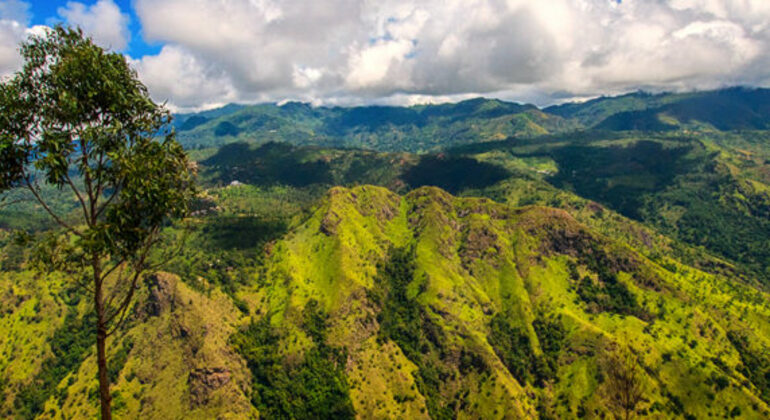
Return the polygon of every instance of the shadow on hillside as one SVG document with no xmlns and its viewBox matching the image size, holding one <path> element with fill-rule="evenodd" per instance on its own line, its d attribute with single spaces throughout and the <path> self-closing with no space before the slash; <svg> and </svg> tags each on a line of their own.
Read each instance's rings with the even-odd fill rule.
<svg viewBox="0 0 770 420">
<path fill-rule="evenodd" d="M 256 249 L 271 241 L 279 238 L 287 232 L 288 226 L 284 220 L 269 220 L 262 217 L 217 215 L 219 216 L 208 218 L 200 230 L 206 244 L 213 250 L 241 250 Z"/>
<path fill-rule="evenodd" d="M 645 195 L 662 191 L 674 182 L 675 176 L 691 171 L 694 163 L 684 157 L 692 150 L 693 145 L 685 145 L 677 147 L 663 147 L 662 143 L 651 141 L 639 141 L 625 147 L 615 146 L 607 147 L 572 145 L 551 150 L 546 153 L 557 162 L 559 170 L 550 180 L 556 187 L 569 189 L 581 196 L 601 202 L 626 216 L 638 219 L 640 216 L 638 212 Z"/>
<path fill-rule="evenodd" d="M 453 157 L 428 155 L 421 158 L 418 164 L 408 169 L 403 173 L 402 178 L 410 188 L 417 188 L 423 186 L 437 186 L 453 194 L 472 188 L 483 188 L 494 184 L 510 176 L 509 172 L 500 166 L 475 160 L 467 157 Z"/>
<path fill-rule="evenodd" d="M 332 183 L 332 177 L 330 166 L 326 161 L 309 158 L 309 151 L 287 144 L 270 142 L 255 148 L 245 143 L 232 143 L 221 147 L 215 155 L 201 162 L 205 169 L 204 175 L 213 183 L 228 184 L 234 181 L 256 185 L 287 185 L 297 187 L 302 187 L 319 183 Z"/>
</svg>

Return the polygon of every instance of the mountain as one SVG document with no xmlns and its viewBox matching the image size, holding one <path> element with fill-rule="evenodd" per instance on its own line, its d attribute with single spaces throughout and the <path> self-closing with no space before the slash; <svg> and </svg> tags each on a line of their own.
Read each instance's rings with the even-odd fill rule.
<svg viewBox="0 0 770 420">
<path fill-rule="evenodd" d="M 231 142 L 240 141 L 259 144 L 272 141 L 287 142 L 296 145 L 317 145 L 327 147 L 355 147 L 386 151 L 401 151 L 418 152 L 434 150 L 449 146 L 510 137 L 529 136 L 575 129 L 578 125 L 554 115 L 545 114 L 532 105 L 523 105 L 479 98 L 454 104 L 426 105 L 407 107 L 373 106 L 345 108 L 312 107 L 308 104 L 290 102 L 282 105 L 268 104 L 231 108 L 206 114 L 184 115 L 177 124 L 178 138 L 182 144 L 191 149 L 218 146 Z"/>
<path fill-rule="evenodd" d="M 116 415 L 128 418 L 175 418 L 182 416 L 237 418 L 333 417 L 440 418 L 603 417 L 622 414 L 615 402 L 618 357 L 630 356 L 643 394 L 634 411 L 646 418 L 757 418 L 770 416 L 767 349 L 770 344 L 770 315 L 766 293 L 723 276 L 706 273 L 667 257 L 657 264 L 626 243 L 604 236 L 561 210 L 538 206 L 514 207 L 478 198 L 459 198 L 433 187 L 421 187 L 401 196 L 379 187 L 364 186 L 331 189 L 310 212 L 299 216 L 283 233 L 236 226 L 262 256 L 237 262 L 222 260 L 210 252 L 246 246 L 219 242 L 225 214 L 199 219 L 203 226 L 188 250 L 208 250 L 202 277 L 191 254 L 144 282 L 129 323 L 110 343 Z M 88 302 L 78 302 L 65 277 L 53 274 L 42 280 L 22 265 L 13 265 L 3 253 L 3 300 L 0 372 L 4 417 L 92 417 L 98 412 L 89 331 L 83 328 Z"/>
<path fill-rule="evenodd" d="M 399 107 L 324 108 L 300 104 L 234 106 L 177 117 L 177 130 L 198 170 L 201 191 L 190 218 L 164 227 L 170 243 L 185 244 L 172 260 L 141 283 L 127 323 L 108 344 L 115 413 L 120 418 L 621 418 L 770 418 L 770 295 L 770 131 L 764 129 L 766 90 L 732 89 L 720 91 L 654 95 L 639 93 L 540 110 L 533 106 L 481 99 L 452 104 Z M 98 406 L 90 303 L 76 287 L 76 278 L 41 267 L 36 243 L 56 233 L 53 226 L 24 190 L 13 190 L 0 207 L 0 418 L 95 418 Z M 67 222 L 77 223 L 78 199 L 50 186 L 40 191 Z M 625 385 L 637 397 L 627 413 L 619 399 Z"/>
<path fill-rule="evenodd" d="M 640 92 L 614 97 L 603 97 L 582 103 L 572 103 L 546 108 L 544 112 L 579 121 L 584 126 L 598 129 L 618 131 L 634 130 L 653 131 L 663 131 L 674 130 L 682 126 L 705 124 L 722 131 L 737 130 L 765 130 L 770 128 L 770 90 L 766 89 L 736 87 L 720 90 L 682 93 L 672 93 L 652 94 Z"/>
<path fill-rule="evenodd" d="M 454 153 L 476 158 L 481 162 L 506 167 L 513 172 L 512 178 L 521 177 L 530 179 L 529 186 L 520 184 L 508 193 L 505 182 L 486 190 L 468 192 L 520 204 L 521 189 L 532 189 L 534 182 L 543 193 L 529 197 L 530 202 L 560 206 L 555 198 L 565 190 L 594 201 L 627 217 L 641 222 L 659 232 L 733 262 L 767 282 L 770 257 L 767 244 L 770 239 L 770 193 L 768 133 L 762 132 L 753 134 L 698 133 L 694 134 L 587 133 L 538 139 L 495 142 L 455 149 Z"/>
<path fill-rule="evenodd" d="M 256 144 L 275 142 L 326 147 L 354 147 L 389 152 L 434 152 L 463 145 L 514 138 L 531 138 L 544 135 L 570 133 L 581 130 L 630 131 L 659 132 L 689 130 L 708 131 L 765 130 L 770 128 L 770 89 L 734 87 L 720 90 L 654 94 L 639 92 L 613 97 L 602 97 L 581 103 L 569 103 L 540 109 L 532 105 L 524 105 L 492 99 L 476 98 L 457 103 L 403 107 L 386 106 L 340 107 L 314 107 L 304 103 L 290 102 L 284 104 L 234 105 L 194 114 L 179 114 L 174 123 L 180 140 L 188 149 L 205 149 L 233 142 Z"/>
<path fill-rule="evenodd" d="M 236 143 L 224 146 L 215 154 L 201 161 L 203 178 L 211 185 L 227 185 L 234 181 L 261 187 L 283 185 L 309 190 L 318 198 L 329 188 L 336 185 L 376 184 L 401 193 L 423 186 L 437 186 L 456 194 L 488 197 L 515 205 L 533 204 L 563 207 L 579 218 L 582 207 L 599 205 L 693 247 L 700 247 L 752 274 L 748 277 L 767 283 L 770 279 L 770 247 L 766 246 L 770 236 L 770 153 L 768 133 L 740 134 L 707 133 L 691 134 L 581 132 L 529 139 L 516 139 L 457 147 L 438 154 L 381 153 L 363 150 L 292 146 L 284 143 L 270 143 L 257 147 Z M 590 211 L 580 222 L 589 224 L 596 218 Z"/>
</svg>

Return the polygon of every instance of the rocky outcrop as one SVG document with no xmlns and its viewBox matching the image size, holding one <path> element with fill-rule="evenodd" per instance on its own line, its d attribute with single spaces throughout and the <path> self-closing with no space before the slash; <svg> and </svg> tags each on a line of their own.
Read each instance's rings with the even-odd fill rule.
<svg viewBox="0 0 770 420">
<path fill-rule="evenodd" d="M 164 273 L 156 273 L 147 277 L 145 282 L 148 292 L 148 296 L 144 306 L 143 311 L 146 317 L 155 317 L 159 316 L 163 313 L 174 309 L 175 296 L 177 277 Z"/>
<path fill-rule="evenodd" d="M 219 367 L 213 368 L 199 368 L 191 371 L 188 378 L 188 384 L 190 392 L 190 402 L 192 407 L 198 407 L 207 404 L 209 401 L 211 393 L 223 387 L 231 381 L 231 374 L 228 369 Z"/>
</svg>

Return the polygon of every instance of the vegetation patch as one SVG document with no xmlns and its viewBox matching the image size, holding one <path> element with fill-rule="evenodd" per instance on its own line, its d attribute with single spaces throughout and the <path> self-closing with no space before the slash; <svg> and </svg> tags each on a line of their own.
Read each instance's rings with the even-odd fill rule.
<svg viewBox="0 0 770 420">
<path fill-rule="evenodd" d="M 488 187 L 510 176 L 509 172 L 501 167 L 490 163 L 480 162 L 475 159 L 467 157 L 458 157 L 439 155 L 434 156 L 430 155 L 421 158 L 418 164 L 406 170 L 402 177 L 405 182 L 412 188 L 417 188 L 423 186 L 436 186 L 454 194 L 467 189 Z"/>
<path fill-rule="evenodd" d="M 456 399 L 446 398 L 442 393 L 443 387 L 455 373 L 455 367 L 449 366 L 446 359 L 449 349 L 446 344 L 441 328 L 432 321 L 429 315 L 416 299 L 425 289 L 425 284 L 421 283 L 415 295 L 410 285 L 414 280 L 414 249 L 410 247 L 391 249 L 387 261 L 380 265 L 375 287 L 370 298 L 382 308 L 377 318 L 380 325 L 379 338 L 392 340 L 398 345 L 406 357 L 414 363 L 418 368 L 414 379 L 420 393 L 425 397 L 429 415 L 434 419 L 450 419 L 455 417 L 454 410 L 461 402 Z M 472 370 L 482 372 L 489 370 L 483 360 L 472 352 L 461 352 L 460 369 L 464 374 Z"/>
<path fill-rule="evenodd" d="M 52 396 L 56 394 L 59 383 L 70 373 L 77 369 L 92 349 L 95 338 L 93 314 L 89 311 L 89 316 L 80 318 L 75 309 L 71 308 L 67 314 L 61 327 L 55 331 L 50 341 L 51 356 L 43 361 L 41 369 L 32 379 L 29 384 L 21 388 L 14 401 L 14 405 L 20 417 L 26 419 L 33 419 L 43 412 L 46 401 Z M 61 389 L 66 395 L 66 388 Z M 59 395 L 61 400 L 65 395 Z"/>
<path fill-rule="evenodd" d="M 354 418 L 355 414 L 349 392 L 349 387 L 344 371 L 347 355 L 344 350 L 331 347 L 326 344 L 326 332 L 327 315 L 320 310 L 316 301 L 312 301 L 305 307 L 303 327 L 316 346 L 305 352 L 304 356 L 299 363 L 291 363 L 280 355 L 281 334 L 270 325 L 268 316 L 250 324 L 231 338 L 231 343 L 239 354 L 245 358 L 253 376 L 252 403 L 259 410 L 261 418 L 330 418 L 341 419 Z"/>
<path fill-rule="evenodd" d="M 488 341 L 500 359 L 512 375 L 523 385 L 530 383 L 542 388 L 548 382 L 556 379 L 558 357 L 565 337 L 565 332 L 559 321 L 554 318 L 539 319 L 533 322 L 533 326 L 541 347 L 541 355 L 536 355 L 530 337 L 524 330 L 514 325 L 511 321 L 511 315 L 498 313 L 491 320 Z"/>
</svg>

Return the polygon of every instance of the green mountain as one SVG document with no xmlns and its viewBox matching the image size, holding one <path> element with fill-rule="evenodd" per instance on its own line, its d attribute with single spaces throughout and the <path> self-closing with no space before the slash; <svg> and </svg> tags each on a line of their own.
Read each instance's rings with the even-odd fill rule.
<svg viewBox="0 0 770 420">
<path fill-rule="evenodd" d="M 738 87 L 721 90 L 654 94 L 639 92 L 613 97 L 602 97 L 581 103 L 571 103 L 539 109 L 532 105 L 523 105 L 491 99 L 477 98 L 453 104 L 424 105 L 408 107 L 372 106 L 346 108 L 338 107 L 313 107 L 308 104 L 291 102 L 285 104 L 233 105 L 199 113 L 177 115 L 175 122 L 180 141 L 189 149 L 203 149 L 235 142 L 258 144 L 270 142 L 284 142 L 296 145 L 314 145 L 324 147 L 349 147 L 391 152 L 430 152 L 462 145 L 513 138 L 531 138 L 544 135 L 567 133 L 585 129 L 657 132 L 679 130 L 765 130 L 770 128 L 770 90 Z"/>
<path fill-rule="evenodd" d="M 550 417 L 555 418 L 618 416 L 615 359 L 629 353 L 642 394 L 635 411 L 646 418 L 758 418 L 770 415 L 769 358 L 764 350 L 770 346 L 770 301 L 766 294 L 732 279 L 698 270 L 666 256 L 656 263 L 634 248 L 579 223 L 565 211 L 536 206 L 516 207 L 477 198 L 458 198 L 436 188 L 421 187 L 401 197 L 381 187 L 363 186 L 350 189 L 333 187 L 309 213 L 298 213 L 285 233 L 264 230 L 257 223 L 242 236 L 253 239 L 249 244 L 226 242 L 206 225 L 228 219 L 208 215 L 186 256 L 163 273 L 148 278 L 132 311 L 131 321 L 110 344 L 116 415 L 127 418 L 177 418 L 183 415 L 205 418 L 289 417 L 480 418 Z M 89 418 L 97 413 L 95 370 L 88 329 L 82 328 L 88 302 L 78 302 L 65 276 L 51 274 L 43 279 L 7 258 L 14 245 L 7 243 L 0 279 L 4 284 L 0 370 L 4 417 Z M 200 267 L 191 254 L 194 250 L 245 250 L 251 247 L 260 255 L 240 262 L 208 258 L 204 276 L 194 274 Z"/>
<path fill-rule="evenodd" d="M 505 191 L 510 182 L 472 193 L 518 204 L 539 203 L 560 206 L 553 198 L 566 191 L 596 202 L 669 236 L 712 253 L 737 264 L 767 282 L 770 257 L 767 244 L 770 239 L 770 181 L 768 177 L 770 150 L 767 146 L 767 134 L 763 132 L 749 135 L 723 134 L 670 135 L 660 134 L 604 134 L 590 133 L 522 141 L 497 142 L 457 149 L 456 153 L 472 156 L 485 163 L 508 167 L 515 175 L 533 180 L 543 192 L 524 201 L 519 198 L 521 185 L 516 186 L 511 193 Z"/>
<path fill-rule="evenodd" d="M 572 103 L 546 108 L 545 112 L 578 121 L 585 126 L 598 129 L 618 131 L 636 130 L 651 131 L 666 131 L 694 125 L 705 124 L 722 131 L 735 130 L 764 130 L 770 128 L 770 90 L 738 87 L 720 90 L 674 94 L 670 93 L 654 94 L 640 92 L 614 97 L 603 97 L 582 103 Z"/>
<path fill-rule="evenodd" d="M 434 150 L 449 146 L 511 137 L 530 136 L 576 129 L 578 124 L 542 112 L 533 106 L 479 98 L 454 104 L 426 105 L 407 107 L 374 106 L 345 108 L 312 107 L 308 104 L 291 102 L 280 106 L 271 104 L 235 107 L 198 114 L 181 116 L 176 123 L 181 143 L 190 149 L 216 147 L 235 141 L 261 144 L 272 141 L 287 142 L 296 145 L 318 145 L 328 147 L 357 147 L 385 151 L 401 151 L 418 152 Z"/>
<path fill-rule="evenodd" d="M 172 245 L 184 239 L 184 248 L 158 272 L 144 279 L 126 325 L 108 343 L 114 410 L 117 418 L 627 418 L 769 418 L 770 406 L 770 147 L 765 90 L 731 89 L 720 91 L 654 95 L 639 93 L 544 109 L 494 100 L 477 99 L 454 104 L 402 107 L 323 108 L 301 104 L 233 106 L 177 117 L 176 128 L 198 170 L 201 192 L 191 218 L 165 228 Z M 0 418 L 94 418 L 99 410 L 91 308 L 70 275 L 41 268 L 35 243 L 56 231 L 24 190 L 13 190 L 0 206 Z M 64 219 L 77 224 L 77 199 L 54 187 L 42 191 Z M 634 403 L 627 414 L 620 397 L 630 384 Z"/>
<path fill-rule="evenodd" d="M 433 155 L 420 155 L 294 146 L 272 143 L 257 147 L 236 143 L 222 147 L 217 153 L 201 161 L 204 177 L 212 185 L 226 185 L 234 181 L 262 187 L 285 185 L 311 192 L 314 197 L 320 197 L 326 189 L 336 185 L 377 184 L 402 193 L 421 186 L 437 186 L 455 194 L 487 197 L 515 205 L 545 205 L 563 208 L 579 218 L 580 209 L 572 204 L 580 202 L 581 209 L 592 201 L 668 236 L 735 264 L 751 278 L 766 283 L 770 280 L 770 246 L 770 149 L 766 145 L 769 138 L 765 131 L 749 134 L 709 133 L 665 135 L 658 134 L 583 132 L 530 139 L 516 139 L 458 147 Z M 580 221 L 589 225 L 594 218 L 591 213 Z"/>
</svg>

